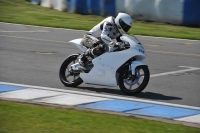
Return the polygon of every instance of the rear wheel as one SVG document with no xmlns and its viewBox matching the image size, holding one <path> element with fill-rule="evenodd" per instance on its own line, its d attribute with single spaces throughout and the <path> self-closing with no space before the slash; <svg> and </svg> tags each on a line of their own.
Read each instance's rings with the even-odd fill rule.
<svg viewBox="0 0 200 133">
<path fill-rule="evenodd" d="M 78 54 L 74 54 L 74 55 L 69 56 L 62 64 L 60 68 L 60 72 L 59 73 L 60 80 L 65 86 L 70 87 L 75 87 L 81 84 L 83 81 L 80 77 L 80 71 L 74 71 L 70 68 L 72 64 L 74 64 L 78 62 L 77 56 L 78 57 L 79 55 Z"/>
<path fill-rule="evenodd" d="M 119 86 L 121 90 L 121 91 L 127 95 L 134 95 L 139 93 L 144 90 L 147 85 L 149 81 L 150 75 L 149 70 L 147 66 L 140 66 L 138 67 L 137 67 L 135 71 L 135 75 L 133 75 L 132 76 L 131 71 L 128 70 L 128 68 L 121 72 L 119 76 Z"/>
</svg>

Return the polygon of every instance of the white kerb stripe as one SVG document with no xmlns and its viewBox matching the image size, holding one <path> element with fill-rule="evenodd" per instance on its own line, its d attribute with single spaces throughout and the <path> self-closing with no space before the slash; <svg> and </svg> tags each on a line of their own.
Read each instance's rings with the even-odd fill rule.
<svg viewBox="0 0 200 133">
<path fill-rule="evenodd" d="M 132 101 L 143 102 L 155 104 L 165 105 L 170 106 L 179 107 L 191 109 L 195 109 L 200 110 L 200 107 L 197 107 L 185 105 L 176 104 L 168 103 L 161 102 L 149 100 L 149 99 L 147 100 L 135 98 L 124 97 L 120 96 L 114 96 L 102 94 L 93 93 L 87 92 L 83 92 L 77 91 L 67 90 L 55 88 L 44 87 L 38 86 L 27 85 L 21 84 L 12 83 L 4 82 L 0 82 L 0 84 L 9 85 L 24 87 L 28 88 L 32 88 L 42 90 L 46 90 L 60 92 L 64 92 L 74 94 L 78 94 L 90 96 L 100 97 L 104 98 L 115 99 L 128 100 Z"/>
</svg>

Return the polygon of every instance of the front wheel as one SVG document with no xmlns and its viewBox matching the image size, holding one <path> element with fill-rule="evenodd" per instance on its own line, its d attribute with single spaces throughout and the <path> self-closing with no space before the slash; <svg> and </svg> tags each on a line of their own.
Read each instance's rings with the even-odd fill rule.
<svg viewBox="0 0 200 133">
<path fill-rule="evenodd" d="M 84 81 L 78 76 L 80 75 L 80 71 L 74 71 L 70 68 L 71 66 L 72 65 L 78 62 L 77 56 L 78 57 L 79 55 L 78 54 L 74 54 L 74 55 L 69 56 L 62 64 L 60 68 L 60 70 L 59 74 L 60 80 L 65 86 L 70 87 L 75 87 L 81 84 Z"/>
<path fill-rule="evenodd" d="M 135 73 L 136 71 L 135 75 L 132 75 L 130 71 L 125 69 L 125 70 L 120 73 L 119 78 L 119 86 L 122 92 L 126 94 L 127 95 L 134 95 L 139 93 L 144 90 L 147 85 L 149 81 L 150 75 L 149 70 L 147 66 L 139 66 L 138 68 L 137 66 Z"/>
</svg>

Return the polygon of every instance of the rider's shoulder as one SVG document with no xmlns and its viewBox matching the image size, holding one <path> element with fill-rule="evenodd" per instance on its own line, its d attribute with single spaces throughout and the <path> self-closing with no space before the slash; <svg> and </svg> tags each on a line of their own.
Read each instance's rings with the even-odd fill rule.
<svg viewBox="0 0 200 133">
<path fill-rule="evenodd" d="M 106 26 L 113 26 L 114 22 L 113 21 L 113 17 L 111 16 L 109 17 L 108 17 L 101 21 L 98 25 L 98 28 L 99 26 L 102 31 L 103 29 L 104 24 Z"/>
<path fill-rule="evenodd" d="M 104 22 L 105 22 L 109 23 L 114 24 L 114 20 L 113 22 L 114 17 L 111 16 L 106 18 L 105 17 Z"/>
</svg>

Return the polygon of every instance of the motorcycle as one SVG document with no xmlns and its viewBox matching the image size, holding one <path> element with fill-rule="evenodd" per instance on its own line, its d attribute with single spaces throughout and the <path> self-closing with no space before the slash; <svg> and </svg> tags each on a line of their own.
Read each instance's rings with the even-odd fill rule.
<svg viewBox="0 0 200 133">
<path fill-rule="evenodd" d="M 99 85 L 108 86 L 113 86 L 119 86 L 120 90 L 127 95 L 134 95 L 139 93 L 144 90 L 148 83 L 150 78 L 150 73 L 148 67 L 146 63 L 142 61 L 146 56 L 145 49 L 137 38 L 133 35 L 123 34 L 120 38 L 123 44 L 119 47 L 109 47 L 108 51 L 99 56 L 92 58 L 87 56 L 88 60 L 85 64 L 86 70 L 80 69 L 80 65 L 78 61 L 79 54 L 73 54 L 67 57 L 67 58 L 62 64 L 60 68 L 59 76 L 61 81 L 65 86 L 70 87 L 76 87 L 82 83 Z M 82 38 L 77 39 L 69 41 L 78 47 L 82 51 L 84 52 L 88 49 L 82 45 L 81 42 Z"/>
</svg>

